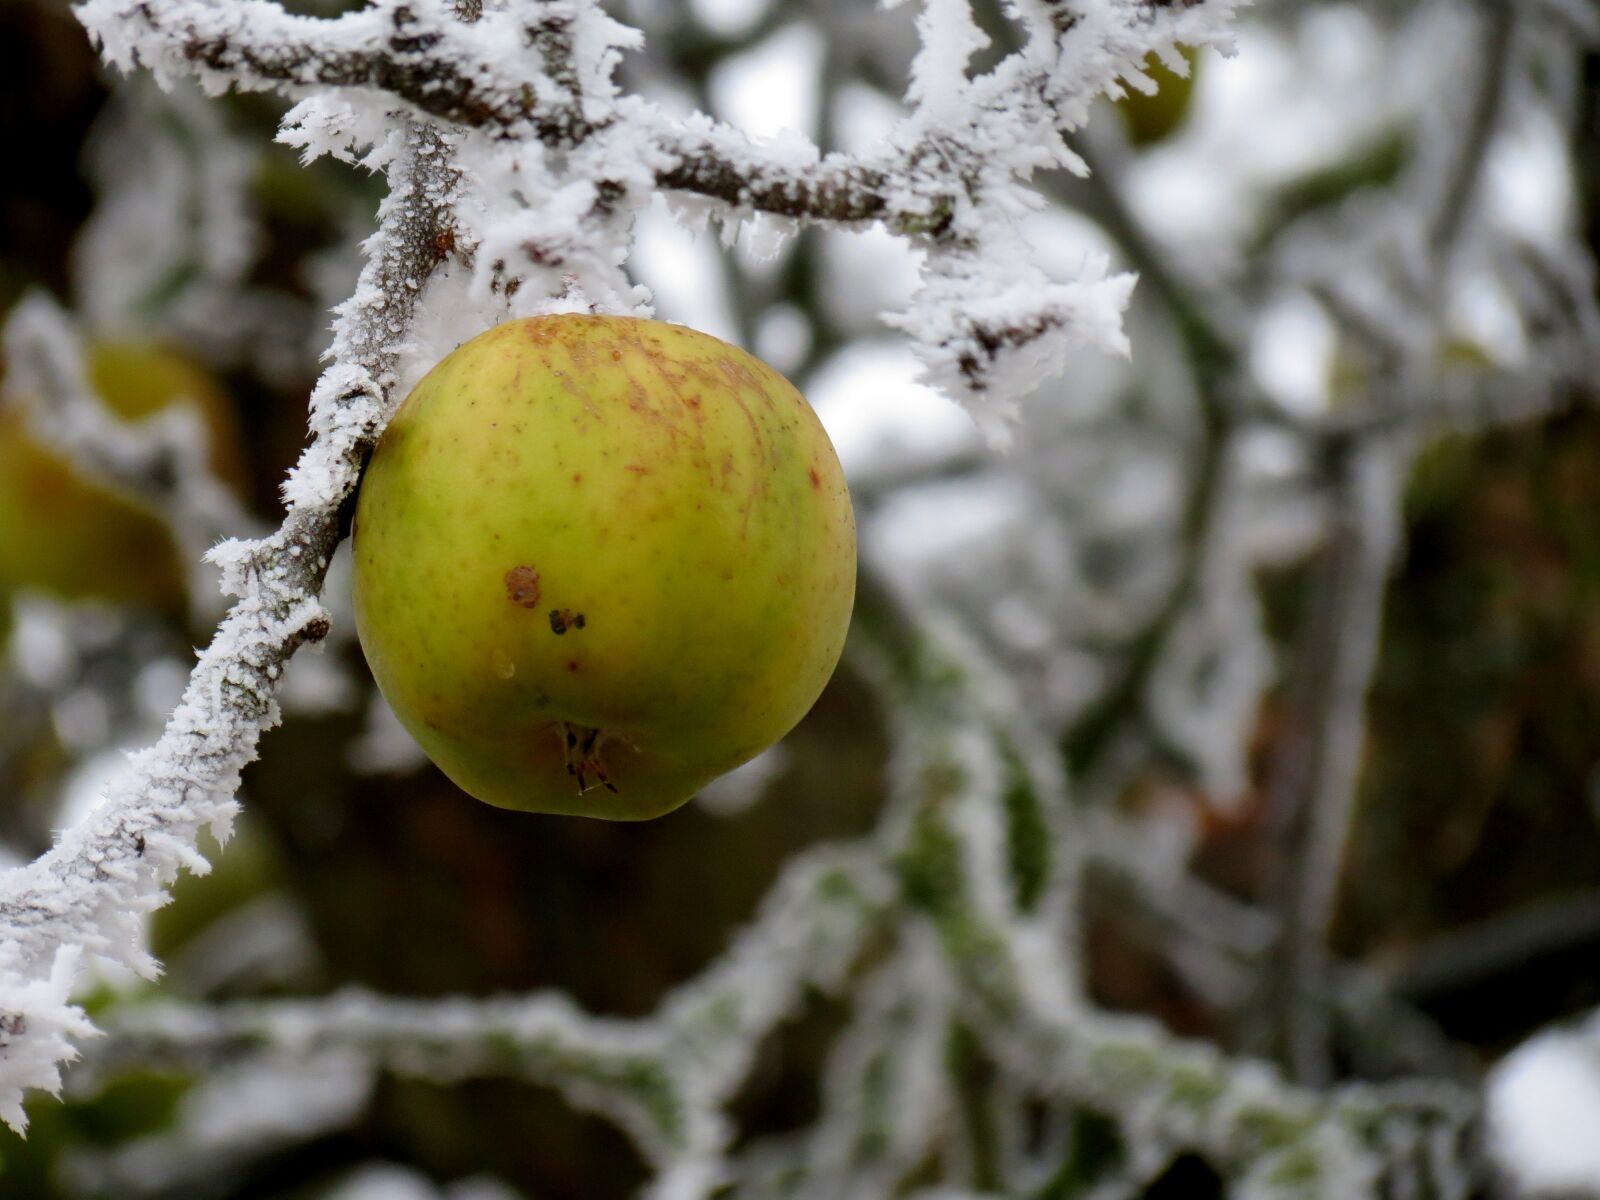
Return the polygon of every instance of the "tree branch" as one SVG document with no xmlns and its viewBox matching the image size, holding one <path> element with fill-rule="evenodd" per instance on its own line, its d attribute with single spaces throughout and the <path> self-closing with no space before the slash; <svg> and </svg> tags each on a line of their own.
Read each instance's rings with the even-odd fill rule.
<svg viewBox="0 0 1600 1200">
<path fill-rule="evenodd" d="M 1324 1085 L 1332 1077 L 1330 1012 L 1326 1001 L 1334 961 L 1328 945 L 1356 796 L 1365 732 L 1365 699 L 1376 663 L 1383 602 L 1388 577 L 1401 542 L 1400 492 L 1410 460 L 1409 443 L 1386 438 L 1341 444 L 1331 450 L 1332 514 L 1327 544 L 1315 571 L 1297 662 L 1296 725 L 1279 746 L 1270 776 L 1268 807 L 1284 849 L 1271 886 L 1282 924 L 1269 982 L 1277 1023 L 1274 1044 L 1295 1078 L 1311 1085 Z"/>
<path fill-rule="evenodd" d="M 637 100 L 615 105 L 578 93 L 570 76 L 556 87 L 564 69 L 550 39 L 571 24 L 583 5 L 546 3 L 532 22 L 508 12 L 487 13 L 465 29 L 441 0 L 384 0 L 358 12 L 328 19 L 289 15 L 273 0 L 199 0 L 166 6 L 153 0 L 88 0 L 77 11 L 113 63 L 126 68 L 138 64 L 169 72 L 193 70 L 212 86 L 278 92 L 295 98 L 318 86 L 380 90 L 441 121 L 514 138 L 532 138 L 558 148 L 575 146 L 621 119 L 649 132 L 656 186 L 779 216 L 851 224 L 882 220 L 898 232 L 941 236 L 949 230 L 955 207 L 973 199 L 970 186 L 906 187 L 932 157 L 970 158 L 953 140 L 923 136 L 877 165 L 839 154 L 824 156 L 806 142 L 774 153 L 727 126 L 702 117 L 684 127 Z M 1036 55 L 1029 62 L 1013 55 L 1014 72 L 995 76 L 993 88 L 1043 107 L 1049 124 L 1065 129 L 1079 124 L 1083 102 L 1109 85 L 1116 70 L 1064 78 Z M 1136 7 L 1139 49 L 1203 28 L 1194 10 L 1209 9 L 1225 16 L 1238 0 L 1197 0 L 1180 6 L 1145 0 Z M 1081 41 L 1096 37 L 1107 49 L 1129 55 L 1102 30 L 1085 31 L 1069 20 L 1056 23 L 1053 58 L 1089 60 Z M 527 62 L 536 74 L 508 66 L 507 45 L 536 49 Z"/>
<path fill-rule="evenodd" d="M 71 1040 L 90 1031 L 79 1010 L 67 1003 L 81 949 L 152 975 L 157 966 L 143 949 L 139 915 L 157 905 L 180 868 L 207 870 L 194 845 L 203 827 L 225 839 L 237 806 L 234 796 L 260 735 L 279 719 L 274 694 L 285 664 L 299 646 L 326 636 L 330 618 L 317 598 L 338 536 L 338 508 L 354 487 L 363 457 L 386 417 L 395 362 L 422 285 L 442 257 L 438 236 L 449 227 L 453 177 L 447 154 L 434 131 L 416 126 L 390 171 L 395 190 L 380 214 L 380 227 L 358 296 L 341 314 L 331 365 L 312 396 L 316 440 L 302 456 L 288 514 L 277 532 L 260 542 L 227 543 L 213 551 L 228 590 L 238 597 L 191 674 L 190 682 L 160 741 L 131 758 L 132 770 L 86 818 L 37 861 L 0 876 L 0 1119 L 21 1130 L 27 1122 L 20 1103 L 25 1087 L 59 1087 L 58 1063 L 75 1055 Z"/>
</svg>

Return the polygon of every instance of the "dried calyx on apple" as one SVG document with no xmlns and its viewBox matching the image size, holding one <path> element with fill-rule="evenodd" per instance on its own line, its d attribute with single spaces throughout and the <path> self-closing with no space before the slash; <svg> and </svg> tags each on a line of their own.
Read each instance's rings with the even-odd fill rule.
<svg viewBox="0 0 1600 1200">
<path fill-rule="evenodd" d="M 641 820 L 671 811 L 709 781 L 769 747 L 801 719 L 831 676 L 844 644 L 855 588 L 855 531 L 848 493 L 837 456 L 809 405 L 783 377 L 744 351 L 688 328 L 638 318 L 558 315 L 507 322 L 467 342 L 439 363 L 405 400 L 376 449 L 360 488 L 354 530 L 354 592 L 358 633 L 377 684 L 401 721 L 437 765 L 466 792 L 502 808 Z"/>
</svg>

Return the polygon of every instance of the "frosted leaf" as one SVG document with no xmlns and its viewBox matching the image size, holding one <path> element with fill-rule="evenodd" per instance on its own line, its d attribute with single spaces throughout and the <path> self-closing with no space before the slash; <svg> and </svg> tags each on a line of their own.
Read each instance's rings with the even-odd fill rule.
<svg viewBox="0 0 1600 1200">
<path fill-rule="evenodd" d="M 17 406 L 29 424 L 30 433 L 85 476 L 164 522 L 191 574 L 190 597 L 197 615 L 212 616 L 211 591 L 202 563 L 205 550 L 220 536 L 251 530 L 256 526 L 233 492 L 212 471 L 208 427 L 196 400 L 178 396 L 165 406 L 135 421 L 118 416 L 91 386 L 85 340 L 76 322 L 41 292 L 31 292 L 15 305 L 5 322 L 6 377 L 0 403 Z"/>
</svg>

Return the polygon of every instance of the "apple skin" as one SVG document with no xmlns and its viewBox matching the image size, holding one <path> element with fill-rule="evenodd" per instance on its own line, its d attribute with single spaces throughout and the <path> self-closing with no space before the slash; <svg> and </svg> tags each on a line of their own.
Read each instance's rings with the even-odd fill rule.
<svg viewBox="0 0 1600 1200">
<path fill-rule="evenodd" d="M 398 718 L 447 777 L 476 798 L 504 808 L 625 820 L 652 818 L 678 807 L 703 785 L 779 740 L 808 711 L 834 670 L 847 632 L 855 591 L 855 529 L 846 482 L 832 446 L 808 404 L 782 376 L 739 348 L 685 327 L 625 316 L 558 315 L 506 322 L 474 338 L 441 361 L 404 401 L 374 452 L 360 488 L 353 532 L 355 624 L 373 675 Z"/>
<path fill-rule="evenodd" d="M 29 587 L 70 599 L 96 599 L 182 616 L 187 602 L 185 572 L 178 548 L 162 519 L 138 501 L 83 474 L 32 435 L 18 406 L 0 406 L 0 593 Z M 129 340 L 92 341 L 87 349 L 88 380 L 113 414 L 129 421 L 148 416 L 176 402 L 197 405 L 209 436 L 211 465 L 220 478 L 242 491 L 245 472 L 241 442 L 229 397 L 209 375 L 180 355 L 157 343 Z"/>
<path fill-rule="evenodd" d="M 1147 56 L 1143 70 L 1158 84 L 1158 91 L 1153 96 L 1130 87 L 1115 106 L 1122 116 L 1129 141 L 1137 147 L 1150 146 L 1166 140 L 1185 122 L 1192 106 L 1194 87 L 1199 65 L 1195 51 L 1186 45 L 1179 50 L 1188 64 L 1188 74 L 1179 75 L 1170 69 L 1153 53 Z"/>
</svg>

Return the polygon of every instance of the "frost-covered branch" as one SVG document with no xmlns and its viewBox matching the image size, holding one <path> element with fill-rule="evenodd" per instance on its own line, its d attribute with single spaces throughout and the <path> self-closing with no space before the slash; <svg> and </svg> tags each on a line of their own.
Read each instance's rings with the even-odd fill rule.
<svg viewBox="0 0 1600 1200">
<path fill-rule="evenodd" d="M 1087 886 L 1132 919 L 1132 929 L 1149 937 L 1197 995 L 1237 1021 L 1259 1000 L 1259 981 L 1273 966 L 1281 919 L 1268 909 L 1244 902 L 1188 874 L 1126 821 L 1105 821 L 1092 831 L 1087 868 Z M 1325 973 L 1308 972 L 1293 982 L 1318 990 L 1301 1000 L 1332 1012 L 1342 1048 L 1381 1078 L 1399 1072 L 1465 1080 L 1475 1077 L 1478 1067 L 1467 1050 L 1449 1041 L 1436 1024 L 1400 998 L 1423 991 L 1409 987 L 1413 970 L 1393 980 L 1365 966 L 1340 961 Z M 1588 904 L 1591 925 L 1600 904 Z"/>
<path fill-rule="evenodd" d="M 1105 263 L 1088 263 L 1077 281 L 1056 281 L 1033 263 L 1013 226 L 1034 204 L 1024 182 L 1041 168 L 1082 166 L 1061 138 L 1082 124 L 1095 96 L 1120 91 L 1119 77 L 1138 77 L 1145 54 L 1220 40 L 1237 0 L 1213 0 L 1177 5 L 1138 0 L 1019 4 L 1020 46 L 987 72 L 969 80 L 966 64 L 985 43 L 965 0 L 934 0 L 921 22 L 923 41 L 909 95 L 914 110 L 873 157 L 824 156 L 804 138 L 761 143 L 701 115 L 679 122 L 637 97 L 617 97 L 610 78 L 616 55 L 638 39 L 585 0 L 487 9 L 469 25 L 443 0 L 388 0 L 337 18 L 296 17 L 266 0 L 221 5 L 208 0 L 158 5 L 132 0 L 89 0 L 77 11 L 113 63 L 148 66 L 160 75 L 196 74 L 207 87 L 275 91 L 295 100 L 329 86 L 355 96 L 379 92 L 428 115 L 505 141 L 567 151 L 604 146 L 589 169 L 596 209 L 636 202 L 650 188 L 694 196 L 733 220 L 756 212 L 783 219 L 857 226 L 874 221 L 917 239 L 928 251 L 924 288 L 897 322 L 913 334 L 931 379 L 972 405 L 993 439 L 1003 441 L 1014 395 L 1061 371 L 1068 350 L 1082 345 L 1125 354 L 1120 320 L 1133 280 L 1107 276 Z M 534 250 L 532 264 L 548 264 L 550 252 Z"/>
<path fill-rule="evenodd" d="M 316 436 L 286 489 L 291 509 L 279 531 L 262 541 L 226 543 L 212 551 L 228 592 L 238 598 L 194 669 L 187 689 L 158 744 L 132 757 L 132 770 L 41 859 L 0 877 L 0 1117 L 18 1129 L 27 1123 L 21 1104 L 24 1088 L 59 1088 L 59 1064 L 75 1055 L 72 1039 L 90 1032 L 82 1013 L 67 1000 L 84 951 L 153 975 L 158 967 L 143 948 L 140 915 L 163 902 L 165 889 L 180 869 L 207 870 L 196 846 L 202 828 L 225 840 L 232 821 L 241 769 L 253 758 L 260 734 L 279 719 L 273 695 L 287 660 L 300 645 L 326 636 L 329 618 L 317 597 L 337 538 L 338 507 L 354 486 L 362 457 L 381 427 L 404 337 L 422 285 L 441 258 L 454 179 L 446 152 L 433 132 L 416 127 L 379 161 L 389 169 L 394 190 L 383 208 L 361 292 L 340 314 L 333 360 L 313 395 L 312 424 Z"/>
<path fill-rule="evenodd" d="M 1477 194 L 1488 147 L 1502 119 L 1513 81 L 1512 69 L 1520 43 L 1516 4 L 1508 0 L 1488 0 L 1483 4 L 1479 77 L 1468 118 L 1455 148 L 1455 162 L 1438 183 L 1439 191 L 1425 243 L 1436 275 L 1442 274 L 1461 235 L 1464 221 Z"/>
<path fill-rule="evenodd" d="M 564 996 L 540 994 L 489 1000 L 411 1001 L 350 991 L 324 1000 L 250 1003 L 219 1007 L 173 1004 L 132 1005 L 116 1014 L 109 1035 L 74 1079 L 86 1086 L 132 1067 L 202 1074 L 239 1070 L 251 1063 L 315 1062 L 332 1053 L 363 1072 L 386 1071 L 443 1081 L 490 1077 L 526 1080 L 554 1087 L 577 1107 L 603 1114 L 627 1131 L 662 1176 L 657 1188 L 666 1196 L 676 1187 L 705 1188 L 715 1181 L 715 1163 L 730 1135 L 720 1111 L 744 1077 L 760 1040 L 797 1006 L 807 986 L 837 987 L 868 934 L 880 926 L 892 899 L 892 880 L 867 847 L 820 848 L 790 863 L 756 920 L 710 970 L 669 995 L 655 1015 L 639 1020 L 601 1019 L 582 1014 Z"/>
<path fill-rule="evenodd" d="M 379 90 L 449 123 L 569 148 L 617 122 L 634 123 L 650 138 L 640 157 L 657 159 L 656 186 L 785 217 L 844 222 L 887 221 L 906 232 L 940 232 L 949 225 L 954 207 L 970 199 L 951 179 L 941 191 L 909 187 L 924 159 L 956 155 L 955 130 L 945 128 L 875 164 L 836 154 L 825 159 L 809 146 L 761 147 L 731 128 L 698 119 L 685 130 L 638 102 L 606 106 L 582 87 L 588 66 L 574 37 L 612 37 L 617 47 L 639 44 L 619 27 L 602 28 L 602 20 L 585 0 L 492 10 L 465 26 L 448 0 L 383 0 L 355 13 L 329 18 L 293 16 L 269 0 L 216 3 L 211 0 L 159 5 L 136 0 L 86 0 L 77 13 L 113 63 L 126 69 L 139 65 L 173 77 L 194 73 L 210 88 L 274 91 L 296 98 L 319 85 Z M 1115 0 L 1078 6 L 1050 2 L 1024 6 L 1036 45 L 989 78 L 973 98 L 986 102 L 985 121 L 1000 121 L 1006 100 L 1029 98 L 1035 111 L 1024 116 L 1051 137 L 1082 122 L 1088 102 L 1155 47 L 1214 40 L 1237 0 L 1171 5 L 1160 0 Z M 976 43 L 943 47 L 942 75 L 961 68 Z M 970 28 L 970 16 L 947 4 L 938 15 Z M 954 112 L 954 98 L 944 96 L 942 115 Z"/>
<path fill-rule="evenodd" d="M 986 746 L 973 729 L 973 716 L 985 712 L 984 670 L 949 629 L 935 623 L 910 657 L 882 644 L 877 662 L 892 701 L 905 839 L 897 859 L 907 904 L 920 911 L 942 946 L 962 1010 L 1009 1078 L 1031 1080 L 1041 1093 L 1111 1113 L 1128 1125 L 1132 1151 L 1148 1178 L 1183 1150 L 1199 1151 L 1262 1195 L 1339 1198 L 1365 1194 L 1388 1172 L 1422 1171 L 1427 1196 L 1464 1196 L 1469 1176 L 1459 1173 L 1457 1142 L 1476 1110 L 1470 1096 L 1445 1083 L 1309 1092 L 1286 1084 L 1262 1064 L 1230 1061 L 1216 1049 L 1173 1039 L 1150 1022 L 1108 1017 L 1085 1010 L 1045 923 L 1032 922 L 991 889 L 996 872 L 984 857 L 1005 853 L 1008 806 L 1003 740 Z M 1025 727 L 1015 718 L 1008 725 L 1014 736 Z"/>
</svg>

